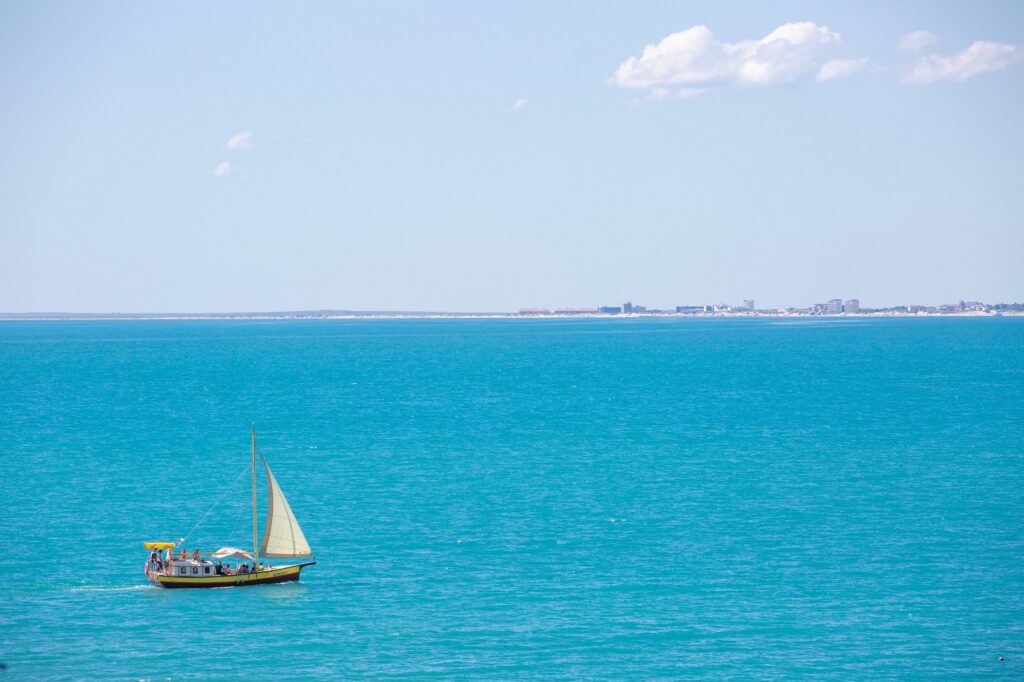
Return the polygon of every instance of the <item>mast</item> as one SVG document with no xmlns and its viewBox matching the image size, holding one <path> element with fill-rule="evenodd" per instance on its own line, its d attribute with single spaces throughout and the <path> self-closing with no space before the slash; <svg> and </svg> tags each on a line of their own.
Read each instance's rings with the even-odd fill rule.
<svg viewBox="0 0 1024 682">
<path fill-rule="evenodd" d="M 257 506 L 256 458 L 256 447 L 255 426 L 253 423 L 252 428 L 252 473 L 251 477 L 252 481 L 252 508 L 253 530 L 253 548 L 254 570 L 258 570 L 258 554 L 259 548 L 257 539 L 258 535 Z"/>
</svg>

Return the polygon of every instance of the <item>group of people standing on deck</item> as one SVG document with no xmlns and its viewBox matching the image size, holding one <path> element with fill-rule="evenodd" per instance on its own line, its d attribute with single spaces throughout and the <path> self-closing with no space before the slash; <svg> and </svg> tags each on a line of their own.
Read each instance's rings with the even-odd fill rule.
<svg viewBox="0 0 1024 682">
<path fill-rule="evenodd" d="M 174 560 L 189 561 L 188 550 L 182 549 L 179 555 L 175 556 L 169 548 L 163 555 L 157 550 L 152 550 L 147 567 L 147 572 L 160 573 Z M 230 564 L 224 565 L 219 558 L 214 568 L 216 575 L 242 575 L 256 572 L 265 568 L 262 564 L 251 566 L 247 563 L 240 563 L 236 569 Z M 191 561 L 198 564 L 204 563 L 198 548 L 192 552 Z"/>
<path fill-rule="evenodd" d="M 185 561 L 188 559 L 187 550 L 182 549 L 180 557 L 176 557 L 172 554 L 171 549 L 167 549 L 165 553 L 161 554 L 158 550 L 151 551 L 148 562 L 148 568 L 149 572 L 161 572 L 176 558 Z M 193 561 L 201 562 L 198 548 L 193 553 Z"/>
<path fill-rule="evenodd" d="M 215 567 L 215 571 L 217 575 L 234 575 L 247 574 L 257 572 L 253 569 L 251 569 L 249 565 L 245 563 L 239 564 L 238 569 L 233 569 L 231 565 L 223 565 L 219 559 Z"/>
<path fill-rule="evenodd" d="M 147 573 L 151 572 L 155 573 L 163 570 L 165 562 L 158 551 L 154 550 L 150 555 L 147 566 Z"/>
</svg>

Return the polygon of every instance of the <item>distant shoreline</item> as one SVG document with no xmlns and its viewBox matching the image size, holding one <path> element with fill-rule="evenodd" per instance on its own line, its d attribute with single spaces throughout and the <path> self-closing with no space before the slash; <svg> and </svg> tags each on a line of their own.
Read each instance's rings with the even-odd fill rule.
<svg viewBox="0 0 1024 682">
<path fill-rule="evenodd" d="M 0 321 L 138 321 L 185 320 L 258 321 L 283 320 L 350 320 L 447 319 L 645 319 L 649 318 L 682 319 L 828 319 L 899 318 L 939 318 L 1024 317 L 1024 311 L 905 312 L 889 311 L 831 314 L 816 314 L 800 312 L 746 312 L 675 313 L 671 312 L 645 313 L 583 313 L 543 314 L 498 313 L 336 312 L 225 313 L 0 313 Z"/>
</svg>

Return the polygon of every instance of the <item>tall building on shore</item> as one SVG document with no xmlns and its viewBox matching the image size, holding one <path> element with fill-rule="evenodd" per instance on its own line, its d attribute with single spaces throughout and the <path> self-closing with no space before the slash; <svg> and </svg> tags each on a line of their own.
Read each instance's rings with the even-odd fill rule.
<svg viewBox="0 0 1024 682">
<path fill-rule="evenodd" d="M 634 312 L 634 307 L 631 302 L 627 302 L 622 305 L 622 313 L 629 314 Z"/>
<path fill-rule="evenodd" d="M 755 301 L 752 299 L 748 300 L 743 300 L 743 307 L 747 310 L 753 312 L 755 309 Z"/>
<path fill-rule="evenodd" d="M 841 299 L 830 299 L 825 305 L 825 314 L 839 314 L 843 312 L 843 303 Z"/>
<path fill-rule="evenodd" d="M 858 299 L 849 299 L 844 302 L 843 307 L 843 312 L 848 313 L 859 313 L 860 307 L 860 303 Z"/>
</svg>

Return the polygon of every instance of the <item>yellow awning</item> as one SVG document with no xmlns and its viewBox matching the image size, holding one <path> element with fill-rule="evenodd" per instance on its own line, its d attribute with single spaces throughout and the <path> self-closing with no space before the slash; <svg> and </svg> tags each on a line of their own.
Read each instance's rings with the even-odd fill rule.
<svg viewBox="0 0 1024 682">
<path fill-rule="evenodd" d="M 144 548 L 153 550 L 172 549 L 177 545 L 172 542 L 144 542 Z"/>
</svg>

